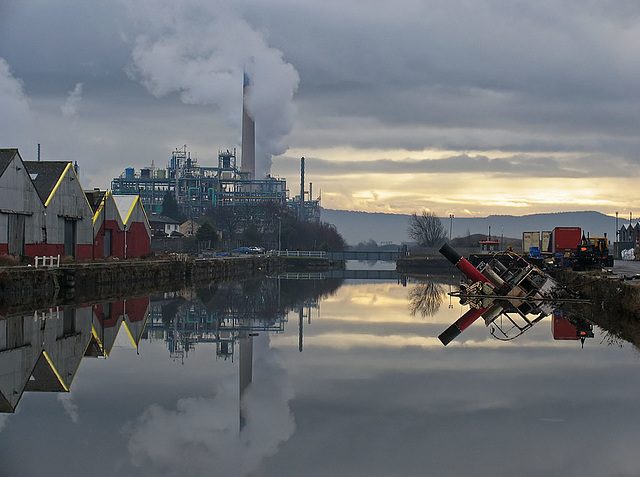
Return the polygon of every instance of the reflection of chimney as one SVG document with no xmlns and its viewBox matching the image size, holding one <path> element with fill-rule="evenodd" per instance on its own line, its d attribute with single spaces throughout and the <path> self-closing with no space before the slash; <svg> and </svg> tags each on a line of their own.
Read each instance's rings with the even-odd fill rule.
<svg viewBox="0 0 640 477">
<path fill-rule="evenodd" d="M 244 74 L 243 95 L 242 133 L 241 164 L 241 171 L 250 173 L 249 179 L 255 179 L 255 124 L 253 119 L 249 114 L 246 104 L 248 91 L 250 86 L 250 82 L 248 76 Z"/>
<path fill-rule="evenodd" d="M 246 418 L 243 407 L 243 397 L 252 381 L 252 375 L 253 335 L 244 333 L 246 334 L 241 335 L 238 341 L 239 345 L 239 353 L 240 357 L 239 370 L 239 408 L 240 430 L 244 429 Z"/>
<path fill-rule="evenodd" d="M 303 308 L 303 304 L 301 302 L 299 310 L 299 352 L 303 351 L 303 313 L 304 312 Z"/>
</svg>

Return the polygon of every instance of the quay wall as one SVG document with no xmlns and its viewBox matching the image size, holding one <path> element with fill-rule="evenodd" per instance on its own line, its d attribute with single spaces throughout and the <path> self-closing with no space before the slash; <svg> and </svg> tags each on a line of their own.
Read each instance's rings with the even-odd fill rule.
<svg viewBox="0 0 640 477">
<path fill-rule="evenodd" d="M 174 291 L 190 286 L 204 285 L 209 283 L 247 279 L 278 274 L 294 268 L 301 271 L 316 270 L 330 267 L 331 261 L 324 259 L 299 259 L 262 255 L 200 259 L 186 258 L 182 260 L 128 260 L 66 264 L 56 268 L 39 268 L 18 266 L 0 267 L 0 314 L 28 305 L 34 307 L 93 301 L 108 298 L 139 296 L 160 291 Z"/>
</svg>

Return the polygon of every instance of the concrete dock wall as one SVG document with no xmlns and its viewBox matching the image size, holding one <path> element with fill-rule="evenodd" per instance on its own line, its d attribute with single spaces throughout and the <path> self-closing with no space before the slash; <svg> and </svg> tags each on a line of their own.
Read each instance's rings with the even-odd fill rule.
<svg viewBox="0 0 640 477">
<path fill-rule="evenodd" d="M 56 304 L 90 302 L 102 299 L 137 296 L 162 291 L 175 291 L 189 286 L 228 281 L 254 278 L 282 273 L 286 270 L 297 269 L 303 271 L 330 268 L 331 262 L 325 259 L 295 259 L 263 255 L 246 256 L 204 259 L 142 260 L 78 263 L 64 265 L 59 268 L 39 268 L 18 266 L 0 267 L 0 314 L 27 306 L 49 306 Z"/>
</svg>

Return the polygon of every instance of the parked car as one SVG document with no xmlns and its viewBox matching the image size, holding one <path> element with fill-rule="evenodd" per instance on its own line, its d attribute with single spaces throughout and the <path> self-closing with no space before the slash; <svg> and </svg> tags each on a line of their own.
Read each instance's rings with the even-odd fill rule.
<svg viewBox="0 0 640 477">
<path fill-rule="evenodd" d="M 235 253 L 247 254 L 251 253 L 251 251 L 250 247 L 241 247 L 233 249 L 232 248 L 232 252 Z"/>
</svg>

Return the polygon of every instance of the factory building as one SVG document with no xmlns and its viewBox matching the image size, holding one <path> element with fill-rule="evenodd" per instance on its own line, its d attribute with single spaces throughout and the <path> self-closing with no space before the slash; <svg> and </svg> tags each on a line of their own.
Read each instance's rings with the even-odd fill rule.
<svg viewBox="0 0 640 477">
<path fill-rule="evenodd" d="M 111 188 L 114 195 L 131 194 L 138 195 L 145 209 L 151 213 L 162 213 L 162 206 L 165 195 L 168 191 L 174 196 L 182 212 L 190 219 L 203 215 L 207 209 L 214 207 L 237 207 L 268 203 L 291 207 L 298 211 L 300 207 L 300 195 L 290 200 L 286 180 L 268 176 L 260 181 L 252 177 L 253 171 L 243 171 L 236 162 L 236 150 L 219 151 L 217 166 L 201 166 L 190 154 L 185 147 L 173 151 L 171 158 L 166 168 L 157 168 L 153 165 L 136 171 L 133 167 L 127 168 L 121 176 L 112 180 Z M 308 198 L 303 199 L 303 214 L 306 219 L 319 218 L 319 199 L 313 200 L 309 191 Z"/>
</svg>

